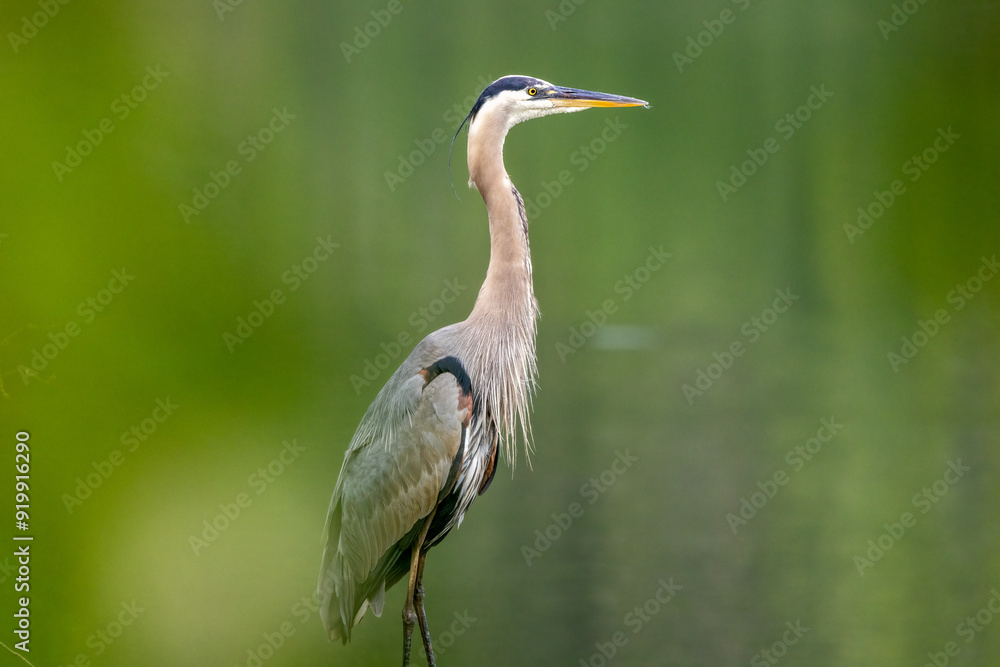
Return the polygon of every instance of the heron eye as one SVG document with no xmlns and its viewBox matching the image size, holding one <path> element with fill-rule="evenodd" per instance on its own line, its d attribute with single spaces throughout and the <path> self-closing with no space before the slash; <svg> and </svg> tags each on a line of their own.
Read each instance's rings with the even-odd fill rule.
<svg viewBox="0 0 1000 667">
<path fill-rule="evenodd" d="M 537 94 L 537 89 L 532 87 L 527 90 L 527 92 L 529 96 L 533 96 Z"/>
</svg>

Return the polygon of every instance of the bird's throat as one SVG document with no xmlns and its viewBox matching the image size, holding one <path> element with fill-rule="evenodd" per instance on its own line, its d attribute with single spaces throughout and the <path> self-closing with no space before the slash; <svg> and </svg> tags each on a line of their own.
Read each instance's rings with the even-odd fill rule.
<svg viewBox="0 0 1000 667">
<path fill-rule="evenodd" d="M 489 214 L 491 249 L 489 267 L 473 312 L 473 316 L 489 316 L 495 325 L 503 322 L 506 326 L 520 329 L 519 334 L 529 330 L 533 340 L 537 307 L 533 291 L 528 226 L 521 197 L 505 174 L 506 187 L 492 188 L 482 193 Z"/>
<path fill-rule="evenodd" d="M 502 150 L 507 127 L 490 121 L 488 116 L 480 116 L 472 121 L 469 132 L 469 162 L 470 182 L 476 186 L 486 205 L 489 221 L 491 250 L 488 270 L 471 315 L 465 323 L 470 330 L 471 348 L 468 361 L 474 380 L 479 379 L 478 392 L 486 411 L 495 422 L 505 458 L 514 461 L 515 430 L 519 424 L 526 446 L 530 449 L 529 402 L 536 375 L 535 338 L 538 309 L 532 286 L 532 273 L 527 220 L 522 200 L 504 168 Z"/>
</svg>

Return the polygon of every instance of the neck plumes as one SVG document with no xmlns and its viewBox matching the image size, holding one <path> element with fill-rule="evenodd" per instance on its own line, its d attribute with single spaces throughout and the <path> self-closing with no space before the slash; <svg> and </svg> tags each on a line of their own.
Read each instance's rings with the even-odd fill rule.
<svg viewBox="0 0 1000 667">
<path fill-rule="evenodd" d="M 497 424 L 505 456 L 513 462 L 516 423 L 520 422 L 522 434 L 530 452 L 529 402 L 536 375 L 535 336 L 538 307 L 533 291 L 527 221 L 522 200 L 503 167 L 502 150 L 507 128 L 480 124 L 477 119 L 470 125 L 468 156 L 470 183 L 478 189 L 486 205 L 490 224 L 491 252 L 487 274 L 467 324 L 475 333 L 474 349 L 471 354 L 472 373 L 480 377 L 481 397 L 489 413 Z"/>
</svg>

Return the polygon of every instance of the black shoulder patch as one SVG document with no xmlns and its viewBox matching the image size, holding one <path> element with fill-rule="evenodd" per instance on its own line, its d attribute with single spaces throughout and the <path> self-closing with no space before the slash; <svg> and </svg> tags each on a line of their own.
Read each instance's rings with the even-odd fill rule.
<svg viewBox="0 0 1000 667">
<path fill-rule="evenodd" d="M 425 378 L 425 384 L 429 383 L 439 375 L 443 373 L 450 373 L 455 377 L 463 394 L 471 397 L 472 393 L 471 379 L 461 361 L 453 356 L 447 356 L 440 359 L 423 369 L 423 373 Z"/>
</svg>

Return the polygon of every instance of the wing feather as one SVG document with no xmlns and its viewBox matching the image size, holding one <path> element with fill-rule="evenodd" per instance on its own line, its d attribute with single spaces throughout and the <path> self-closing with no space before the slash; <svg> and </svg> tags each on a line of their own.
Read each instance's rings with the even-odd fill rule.
<svg viewBox="0 0 1000 667">
<path fill-rule="evenodd" d="M 454 376 L 444 372 L 425 385 L 425 376 L 419 373 L 405 381 L 388 383 L 366 415 L 345 458 L 328 516 L 323 567 L 320 578 L 321 614 L 332 639 L 349 638 L 351 627 L 359 621 L 369 604 L 378 615 L 383 603 L 389 562 L 408 550 L 418 523 L 432 512 L 448 480 L 462 443 L 463 425 L 468 419 L 468 404 L 462 401 L 461 386 Z M 381 418 L 381 427 L 374 428 L 368 421 Z"/>
</svg>

